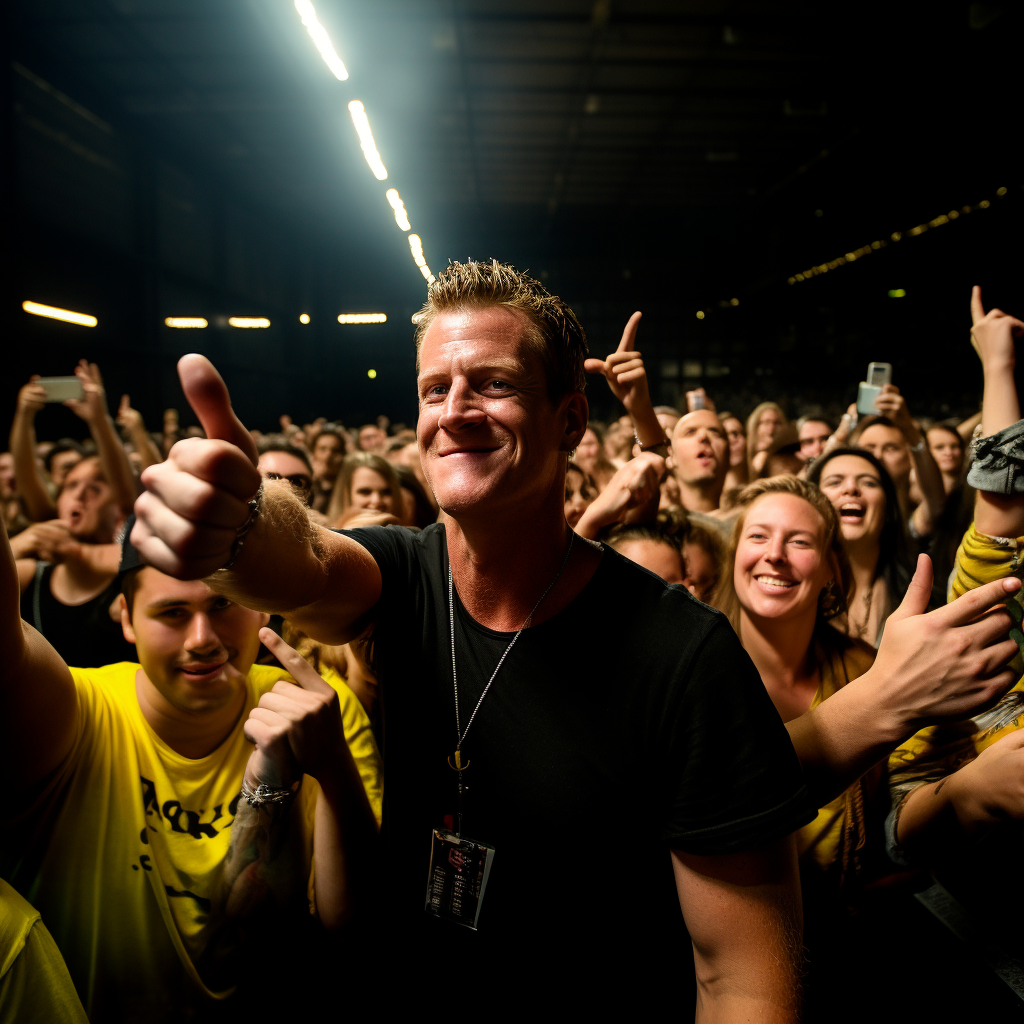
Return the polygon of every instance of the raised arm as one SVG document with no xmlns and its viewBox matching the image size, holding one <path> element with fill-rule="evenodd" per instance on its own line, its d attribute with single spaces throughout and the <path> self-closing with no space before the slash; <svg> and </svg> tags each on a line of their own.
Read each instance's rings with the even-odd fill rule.
<svg viewBox="0 0 1024 1024">
<path fill-rule="evenodd" d="M 178 366 L 183 388 L 207 435 L 207 439 L 191 438 L 176 443 L 165 462 L 148 468 L 141 477 L 146 490 L 137 500 L 132 542 L 147 562 L 178 579 L 205 578 L 212 588 L 248 607 L 284 615 L 310 637 L 326 644 L 346 643 L 360 633 L 381 592 L 381 577 L 373 557 L 358 543 L 312 524 L 302 503 L 284 486 L 266 485 L 253 515 L 249 505 L 260 486 L 256 449 L 251 437 L 232 410 L 226 386 L 208 359 L 194 354 L 183 357 Z"/>
<path fill-rule="evenodd" d="M 645 452 L 628 462 L 615 473 L 604 489 L 585 511 L 576 526 L 576 534 L 588 539 L 597 539 L 602 529 L 620 521 L 639 522 L 652 520 L 657 516 L 660 493 L 659 486 L 665 471 L 665 459 L 652 452 Z"/>
<path fill-rule="evenodd" d="M 77 720 L 77 700 L 73 681 L 68 668 L 47 641 L 20 617 L 20 590 L 17 572 L 4 525 L 0 520 L 0 647 L 5 657 L 5 668 L 0 678 L 0 772 L 16 795 L 44 777 L 58 765 L 72 747 Z"/>
<path fill-rule="evenodd" d="M 668 439 L 655 413 L 650 399 L 646 375 L 641 354 L 635 350 L 635 339 L 642 313 L 636 311 L 628 321 L 617 349 L 604 360 L 593 358 L 587 359 L 584 365 L 587 372 L 604 375 L 614 395 L 623 404 L 633 423 L 637 439 L 644 448 L 668 443 Z"/>
<path fill-rule="evenodd" d="M 1024 322 L 995 308 L 985 314 L 980 287 L 975 286 L 972 292 L 972 341 L 981 359 L 984 378 L 982 418 L 982 437 L 991 437 L 1021 420 L 1021 408 L 1014 380 L 1016 352 L 1016 338 L 1024 334 Z M 978 531 L 989 536 L 1015 538 L 1024 535 L 1024 495 L 998 493 L 979 488 L 976 495 L 975 524 Z"/>
<path fill-rule="evenodd" d="M 697 985 L 696 1024 L 731 1024 L 738 1021 L 758 1021 L 767 1024 L 795 1024 L 799 1016 L 802 936 L 801 894 L 794 838 L 790 836 L 760 850 L 714 857 L 671 852 L 679 902 L 693 945 Z M 686 1007 L 679 1007 L 682 1018 L 686 1018 Z"/>
<path fill-rule="evenodd" d="M 35 523 L 56 518 L 56 508 L 47 489 L 36 460 L 36 435 L 34 427 L 35 416 L 44 407 L 46 396 L 44 389 L 36 383 L 39 375 L 33 375 L 29 382 L 19 390 L 15 414 L 12 424 L 9 443 L 15 466 L 15 478 L 28 518 Z"/>
<path fill-rule="evenodd" d="M 85 421 L 95 442 L 103 471 L 124 516 L 130 516 L 136 496 L 136 485 L 129 460 L 108 411 L 105 392 L 98 366 L 83 359 L 75 369 L 76 376 L 82 381 L 84 392 L 83 400 L 70 400 L 63 403 Z"/>
<path fill-rule="evenodd" d="M 129 394 L 124 394 L 121 399 L 117 416 L 117 424 L 127 430 L 133 444 L 141 459 L 141 470 L 163 461 L 163 456 L 145 428 L 145 424 L 141 413 L 131 406 Z"/>
<path fill-rule="evenodd" d="M 880 414 L 887 416 L 900 430 L 909 446 L 918 484 L 923 497 L 921 504 L 914 510 L 912 521 L 918 536 L 925 537 L 930 535 L 944 507 L 946 496 L 941 473 L 927 445 L 925 438 L 912 419 L 905 400 L 894 385 L 888 384 L 875 399 L 875 405 Z"/>
<path fill-rule="evenodd" d="M 306 774 L 319 783 L 314 819 L 313 866 L 316 912 L 324 927 L 335 929 L 352 915 L 362 897 L 372 890 L 371 874 L 377 835 L 376 821 L 345 737 L 337 693 L 289 646 L 270 629 L 262 629 L 261 637 L 296 682 L 279 682 L 263 696 L 245 724 L 245 735 L 255 746 L 246 769 L 243 793 L 232 828 L 232 843 L 225 869 L 229 915 L 244 915 L 259 905 L 268 889 L 281 891 L 305 882 L 305 872 L 297 872 L 286 833 L 295 822 L 289 813 L 289 802 L 254 805 L 245 797 L 261 785 L 288 790 Z"/>
<path fill-rule="evenodd" d="M 821 807 L 926 724 L 966 718 L 993 704 L 1016 682 L 1016 674 L 1008 667 L 1018 648 L 1007 636 L 1012 621 L 1004 606 L 1005 598 L 1021 589 L 1020 580 L 1008 578 L 989 583 L 932 612 L 926 612 L 932 584 L 931 561 L 923 554 L 901 606 L 890 616 L 873 667 L 813 709 L 787 724 L 811 793 Z"/>
</svg>

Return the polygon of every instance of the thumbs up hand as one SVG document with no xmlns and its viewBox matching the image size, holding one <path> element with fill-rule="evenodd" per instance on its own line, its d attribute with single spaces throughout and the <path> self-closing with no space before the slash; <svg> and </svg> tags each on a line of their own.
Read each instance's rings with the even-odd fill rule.
<svg viewBox="0 0 1024 1024">
<path fill-rule="evenodd" d="M 260 486 L 255 443 L 233 411 L 226 385 L 212 364 L 202 355 L 188 354 L 177 363 L 183 391 L 207 435 L 206 439 L 188 438 L 174 444 L 165 462 L 146 468 L 141 477 L 145 490 L 135 503 L 136 522 L 130 540 L 145 561 L 161 571 L 180 579 L 198 579 L 209 575 L 228 563 L 237 533 L 248 517 L 248 503 Z"/>
</svg>

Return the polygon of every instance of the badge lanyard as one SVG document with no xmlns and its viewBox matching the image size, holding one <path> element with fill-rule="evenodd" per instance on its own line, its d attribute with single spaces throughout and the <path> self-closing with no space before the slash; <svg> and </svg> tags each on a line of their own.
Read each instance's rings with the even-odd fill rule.
<svg viewBox="0 0 1024 1024">
<path fill-rule="evenodd" d="M 530 623 L 535 613 L 558 581 L 568 561 L 576 534 L 570 530 L 570 540 L 561 567 L 512 639 L 499 660 L 476 705 L 464 730 L 461 728 L 458 695 L 455 647 L 453 584 L 451 565 L 449 558 L 448 588 L 454 696 L 457 734 L 457 744 L 453 755 L 448 757 L 448 764 L 458 773 L 458 803 L 455 836 L 461 837 L 463 802 L 463 771 L 469 767 L 469 761 L 463 763 L 461 756 L 461 746 L 502 664 L 523 631 Z"/>
</svg>

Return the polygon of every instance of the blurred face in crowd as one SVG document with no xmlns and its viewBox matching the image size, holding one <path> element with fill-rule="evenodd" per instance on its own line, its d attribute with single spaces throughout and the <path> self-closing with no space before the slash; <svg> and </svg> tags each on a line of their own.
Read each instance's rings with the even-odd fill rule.
<svg viewBox="0 0 1024 1024">
<path fill-rule="evenodd" d="M 79 453 L 73 450 L 66 450 L 53 456 L 50 467 L 50 479 L 57 488 L 61 488 L 69 471 L 81 461 L 82 457 Z"/>
<path fill-rule="evenodd" d="M 387 439 L 387 434 L 378 425 L 368 425 L 360 428 L 358 439 L 359 446 L 361 450 L 371 452 L 378 452 L 383 446 Z"/>
<path fill-rule="evenodd" d="M 943 473 L 952 474 L 959 472 L 963 461 L 963 445 L 959 435 L 955 431 L 944 428 L 935 427 L 927 431 L 926 437 L 929 449 L 938 467 Z"/>
<path fill-rule="evenodd" d="M 863 431 L 859 439 L 858 446 L 870 452 L 884 465 L 898 488 L 904 486 L 908 481 L 911 468 L 911 458 L 908 445 L 901 431 L 896 427 L 883 424 L 873 424 Z"/>
<path fill-rule="evenodd" d="M 763 451 L 768 449 L 783 422 L 782 418 L 776 410 L 768 408 L 761 414 L 755 429 L 755 435 L 757 451 Z"/>
<path fill-rule="evenodd" d="M 667 542 L 649 539 L 636 538 L 618 542 L 615 547 L 619 553 L 662 578 L 668 584 L 683 584 L 685 575 L 680 551 L 673 545 Z"/>
<path fill-rule="evenodd" d="M 294 492 L 304 503 L 308 504 L 312 490 L 313 482 L 310 470 L 300 458 L 287 452 L 269 451 L 260 455 L 257 467 L 264 480 L 281 481 L 287 482 Z"/>
<path fill-rule="evenodd" d="M 404 510 L 401 503 L 401 496 L 394 494 L 391 485 L 380 473 L 368 467 L 360 466 L 354 472 L 351 479 L 350 508 L 363 509 L 372 511 L 402 514 Z"/>
<path fill-rule="evenodd" d="M 597 492 L 586 475 L 573 465 L 567 468 L 565 487 L 565 516 L 570 527 L 575 528 L 583 514 L 597 496 Z"/>
<path fill-rule="evenodd" d="M 676 412 L 657 412 L 656 417 L 658 421 L 665 433 L 666 437 L 671 437 L 674 428 L 680 417 L 680 414 Z"/>
<path fill-rule="evenodd" d="M 680 418 L 672 435 L 672 453 L 678 479 L 685 484 L 712 483 L 723 480 L 729 468 L 729 447 L 726 434 L 715 412 L 706 409 L 692 412 Z"/>
<path fill-rule="evenodd" d="M 531 339 L 524 318 L 503 306 L 441 313 L 431 322 L 420 347 L 418 385 L 420 408 L 417 432 L 425 475 L 439 504 L 448 514 L 479 513 L 513 501 L 519 507 L 524 500 L 550 501 L 556 495 L 560 498 L 566 451 L 580 443 L 586 419 L 586 407 L 581 395 L 569 395 L 554 403 L 550 399 L 544 364 Z"/>
<path fill-rule="evenodd" d="M 747 509 L 736 550 L 733 581 L 740 606 L 751 619 L 783 621 L 805 615 L 809 609 L 816 609 L 820 592 L 833 575 L 824 551 L 825 524 L 820 514 L 804 499 L 793 494 L 773 493 L 760 497 Z"/>
<path fill-rule="evenodd" d="M 317 438 L 312 454 L 312 460 L 314 476 L 317 480 L 333 481 L 336 477 L 345 454 L 343 442 L 335 434 L 323 434 Z"/>
<path fill-rule="evenodd" d="M 692 542 L 685 542 L 683 546 L 683 558 L 685 573 L 682 583 L 693 595 L 705 603 L 709 601 L 717 581 L 719 568 L 715 558 L 702 545 Z"/>
<path fill-rule="evenodd" d="M 743 423 L 735 417 L 730 417 L 721 423 L 727 435 L 729 447 L 729 467 L 736 467 L 744 464 L 746 460 L 746 437 Z"/>
<path fill-rule="evenodd" d="M 868 461 L 853 455 L 842 455 L 829 460 L 822 473 L 820 487 L 839 515 L 844 542 L 849 545 L 864 542 L 878 542 L 884 525 L 886 498 L 878 472 Z"/>
<path fill-rule="evenodd" d="M 0 500 L 8 500 L 16 494 L 15 484 L 14 456 L 10 453 L 0 453 Z"/>
<path fill-rule="evenodd" d="M 217 594 L 200 581 L 178 581 L 149 566 L 138 570 L 131 610 L 122 597 L 122 627 L 126 640 L 136 644 L 142 669 L 162 697 L 176 710 L 193 714 L 213 713 L 238 700 L 259 648 L 258 629 L 268 621 L 268 615 L 245 608 Z"/>
<path fill-rule="evenodd" d="M 807 420 L 800 428 L 798 437 L 800 442 L 799 457 L 803 462 L 807 462 L 820 456 L 828 439 L 832 435 L 827 423 L 816 420 Z"/>
<path fill-rule="evenodd" d="M 113 541 L 115 531 L 120 515 L 110 487 L 103 475 L 98 457 L 93 456 L 81 460 L 67 473 L 64 484 L 56 503 L 58 518 L 75 539 L 90 543 L 109 543 Z"/>
<path fill-rule="evenodd" d="M 601 446 L 597 436 L 593 430 L 588 428 L 584 434 L 583 438 L 577 447 L 574 459 L 586 472 L 592 473 L 601 455 Z"/>
</svg>

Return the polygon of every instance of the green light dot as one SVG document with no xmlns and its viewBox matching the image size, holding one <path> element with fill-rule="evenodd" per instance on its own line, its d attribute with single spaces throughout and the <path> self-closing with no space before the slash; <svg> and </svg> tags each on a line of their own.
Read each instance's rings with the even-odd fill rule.
<svg viewBox="0 0 1024 1024">
<path fill-rule="evenodd" d="M 377 371 L 371 368 L 367 372 L 367 376 L 371 379 L 375 379 L 377 375 Z"/>
</svg>

